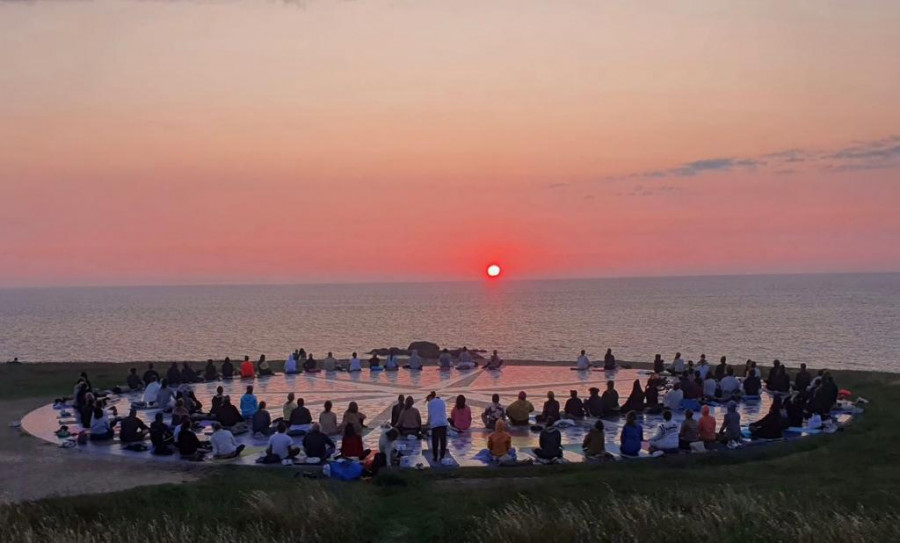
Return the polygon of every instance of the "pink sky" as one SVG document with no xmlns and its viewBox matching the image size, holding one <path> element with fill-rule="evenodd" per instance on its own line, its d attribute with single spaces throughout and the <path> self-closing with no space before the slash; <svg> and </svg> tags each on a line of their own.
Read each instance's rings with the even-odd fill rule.
<svg viewBox="0 0 900 543">
<path fill-rule="evenodd" d="M 900 2 L 785 2 L 595 2 L 568 0 L 430 1 L 306 1 L 302 7 L 270 1 L 154 2 L 99 0 L 91 2 L 0 2 L 0 286 L 477 279 L 491 260 L 504 264 L 507 278 L 728 273 L 900 270 L 900 31 Z"/>
</svg>

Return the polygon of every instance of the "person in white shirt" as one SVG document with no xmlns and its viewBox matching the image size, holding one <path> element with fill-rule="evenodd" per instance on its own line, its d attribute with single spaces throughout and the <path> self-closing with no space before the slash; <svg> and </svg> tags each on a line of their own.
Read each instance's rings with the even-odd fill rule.
<svg viewBox="0 0 900 543">
<path fill-rule="evenodd" d="M 585 350 L 581 350 L 581 353 L 577 360 L 576 365 L 576 369 L 581 370 L 586 370 L 590 368 L 590 361 L 587 355 Z"/>
<path fill-rule="evenodd" d="M 214 458 L 224 459 L 237 458 L 246 446 L 242 444 L 238 445 L 231 431 L 224 428 L 219 422 L 213 422 L 213 429 L 214 431 L 210 438 L 210 442 Z"/>
<path fill-rule="evenodd" d="M 468 351 L 465 345 L 459 355 L 458 360 L 457 369 L 462 370 L 472 369 L 476 367 L 471 354 Z"/>
<path fill-rule="evenodd" d="M 663 412 L 664 421 L 659 424 L 656 435 L 648 441 L 652 452 L 655 450 L 677 450 L 679 447 L 679 437 L 680 427 L 678 423 L 672 420 L 672 413 L 669 409 Z"/>
<path fill-rule="evenodd" d="M 675 383 L 673 389 L 668 392 L 664 397 L 663 402 L 664 407 L 672 411 L 679 410 L 684 396 L 679 383 Z"/>
<path fill-rule="evenodd" d="M 419 355 L 417 350 L 413 350 L 410 357 L 408 361 L 408 365 L 406 367 L 413 370 L 418 370 L 422 369 L 423 365 L 422 359 Z"/>
<path fill-rule="evenodd" d="M 347 372 L 358 372 L 362 370 L 361 366 L 361 362 L 358 357 L 356 352 L 353 352 L 348 367 Z"/>
<path fill-rule="evenodd" d="M 113 430 L 105 410 L 100 407 L 96 407 L 93 414 L 90 429 L 90 437 L 91 441 L 98 441 L 109 440 L 114 437 L 114 430 Z"/>
<path fill-rule="evenodd" d="M 337 367 L 337 361 L 333 356 L 332 352 L 328 352 L 327 356 L 323 362 L 323 367 L 324 371 L 329 372 L 335 371 Z"/>
<path fill-rule="evenodd" d="M 296 353 L 293 353 L 288 356 L 285 363 L 284 370 L 285 374 L 295 374 L 299 373 L 297 361 Z"/>
<path fill-rule="evenodd" d="M 437 396 L 433 390 L 426 398 L 427 406 L 427 422 L 430 428 L 431 434 L 431 443 L 433 462 L 443 461 L 447 452 L 447 432 L 449 423 L 446 411 L 446 405 L 443 399 Z"/>
<path fill-rule="evenodd" d="M 700 374 L 701 379 L 705 380 L 709 372 L 709 366 L 705 354 L 701 354 L 700 360 L 696 369 Z"/>
<path fill-rule="evenodd" d="M 732 397 L 740 394 L 741 387 L 741 383 L 734 375 L 734 371 L 732 367 L 728 367 L 726 376 L 720 381 L 720 388 L 722 392 L 722 397 L 725 399 L 729 399 Z"/>
<path fill-rule="evenodd" d="M 144 390 L 143 396 L 143 400 L 145 404 L 149 405 L 156 402 L 159 391 L 161 387 L 160 383 L 155 379 L 148 384 Z"/>
<path fill-rule="evenodd" d="M 685 370 L 685 363 L 680 352 L 675 355 L 672 366 L 672 372 L 677 375 L 681 375 Z"/>
<path fill-rule="evenodd" d="M 283 461 L 293 458 L 299 454 L 299 447 L 293 447 L 291 437 L 286 434 L 287 426 L 283 423 L 278 423 L 277 432 L 270 437 L 268 445 L 267 452 L 270 455 L 276 456 Z"/>
<path fill-rule="evenodd" d="M 718 384 L 712 374 L 708 374 L 703 382 L 703 394 L 705 398 L 710 399 L 715 399 L 717 390 Z"/>
</svg>

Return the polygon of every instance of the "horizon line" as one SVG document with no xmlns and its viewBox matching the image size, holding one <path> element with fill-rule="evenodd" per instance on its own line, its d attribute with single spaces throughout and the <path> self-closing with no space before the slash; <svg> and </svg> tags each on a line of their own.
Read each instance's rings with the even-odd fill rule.
<svg viewBox="0 0 900 543">
<path fill-rule="evenodd" d="M 0 286 L 0 290 L 97 289 L 106 288 L 152 288 L 221 287 L 300 286 L 402 285 L 469 283 L 499 282 L 493 278 L 481 278 L 479 279 L 416 279 L 356 281 L 266 282 L 235 283 L 225 282 L 120 284 L 48 285 Z M 900 274 L 900 270 L 882 270 L 880 271 L 822 271 L 735 273 L 708 273 L 661 275 L 648 274 L 644 275 L 578 276 L 504 278 L 498 281 L 520 283 L 531 282 L 576 281 L 638 279 L 718 278 L 729 277 L 803 276 L 808 275 L 820 276 L 833 275 L 885 275 Z"/>
</svg>

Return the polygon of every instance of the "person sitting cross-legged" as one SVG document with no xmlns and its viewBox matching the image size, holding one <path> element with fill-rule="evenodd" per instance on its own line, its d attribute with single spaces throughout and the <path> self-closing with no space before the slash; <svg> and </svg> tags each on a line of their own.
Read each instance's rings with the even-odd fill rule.
<svg viewBox="0 0 900 543">
<path fill-rule="evenodd" d="M 509 419 L 511 425 L 520 426 L 529 424 L 529 416 L 534 410 L 534 406 L 527 399 L 527 394 L 522 390 L 518 395 L 518 399 L 510 404 L 506 410 L 506 414 Z M 558 402 L 556 402 L 556 412 L 558 418 Z"/>
<path fill-rule="evenodd" d="M 335 451 L 335 445 L 330 437 L 321 432 L 318 423 L 313 423 L 310 430 L 303 438 L 303 448 L 305 453 L 308 458 L 317 458 L 324 462 Z"/>
<path fill-rule="evenodd" d="M 502 420 L 497 420 L 494 431 L 489 435 L 487 443 L 488 449 L 491 455 L 495 461 L 507 461 L 512 459 L 510 455 L 511 447 L 511 436 L 506 430 L 506 423 Z"/>
<path fill-rule="evenodd" d="M 365 458 L 370 454 L 370 449 L 363 449 L 363 444 L 362 437 L 356 433 L 353 425 L 346 425 L 341 442 L 340 454 L 343 458 L 356 458 L 361 460 Z"/>
<path fill-rule="evenodd" d="M 120 441 L 123 443 L 130 443 L 139 442 L 145 439 L 149 430 L 147 426 L 141 419 L 137 417 L 137 410 L 130 408 L 129 415 L 120 421 Z"/>
<path fill-rule="evenodd" d="M 607 456 L 605 445 L 605 441 L 604 424 L 602 420 L 598 419 L 585 437 L 582 444 L 582 448 L 586 457 L 593 460 L 606 458 Z"/>
<path fill-rule="evenodd" d="M 277 432 L 270 437 L 266 453 L 266 458 L 276 459 L 282 462 L 289 461 L 298 455 L 300 451 L 299 447 L 293 447 L 291 437 L 286 434 L 287 427 L 283 421 L 277 425 Z"/>
<path fill-rule="evenodd" d="M 551 425 L 545 427 L 541 432 L 539 436 L 539 447 L 534 449 L 534 453 L 539 459 L 553 461 L 563 457 L 563 453 L 561 445 L 561 433 L 557 427 Z"/>
<path fill-rule="evenodd" d="M 402 436 L 414 436 L 419 437 L 422 429 L 422 421 L 420 412 L 414 405 L 414 400 L 412 396 L 406 396 L 404 408 L 400 413 L 397 422 L 397 428 Z"/>
<path fill-rule="evenodd" d="M 238 457 L 245 447 L 245 445 L 237 443 L 232 433 L 217 422 L 213 422 L 213 433 L 211 436 L 210 441 L 214 458 L 221 459 L 228 459 Z"/>
<path fill-rule="evenodd" d="M 252 427 L 252 433 L 256 436 L 269 436 L 273 434 L 275 430 L 272 426 L 271 416 L 266 407 L 266 402 L 264 401 L 259 403 L 257 411 L 253 415 L 251 419 Z"/>
<path fill-rule="evenodd" d="M 656 434 L 649 440 L 650 453 L 658 450 L 672 452 L 676 452 L 679 447 L 679 434 L 680 428 L 677 422 L 672 420 L 672 411 L 667 409 L 663 413 L 663 422 L 659 424 Z"/>
</svg>

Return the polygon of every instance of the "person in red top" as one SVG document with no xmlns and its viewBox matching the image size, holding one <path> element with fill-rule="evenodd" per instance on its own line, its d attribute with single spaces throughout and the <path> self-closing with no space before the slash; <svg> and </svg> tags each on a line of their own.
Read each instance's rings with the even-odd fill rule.
<svg viewBox="0 0 900 543">
<path fill-rule="evenodd" d="M 249 356 L 245 356 L 240 368 L 241 378 L 255 378 L 255 368 L 253 363 L 249 360 Z"/>
<path fill-rule="evenodd" d="M 353 457 L 361 460 L 367 457 L 370 452 L 369 449 L 363 449 L 363 444 L 362 437 L 357 434 L 353 425 L 346 425 L 343 438 L 341 442 L 341 456 L 348 458 Z"/>
</svg>

